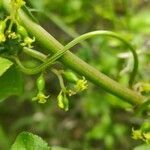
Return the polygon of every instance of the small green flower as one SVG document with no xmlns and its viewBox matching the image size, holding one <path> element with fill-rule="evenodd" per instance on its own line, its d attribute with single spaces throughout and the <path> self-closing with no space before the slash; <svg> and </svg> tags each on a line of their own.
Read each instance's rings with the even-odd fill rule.
<svg viewBox="0 0 150 150">
<path fill-rule="evenodd" d="M 150 92 L 150 84 L 148 83 L 140 82 L 138 83 L 134 86 L 134 88 L 135 90 L 142 93 L 142 92 L 146 92 L 146 93 Z"/>
<path fill-rule="evenodd" d="M 11 32 L 8 34 L 8 38 L 13 39 L 14 39 L 18 38 L 17 34 L 15 32 Z"/>
<path fill-rule="evenodd" d="M 27 48 L 32 48 L 33 47 L 32 44 L 35 40 L 35 36 L 33 39 L 29 37 L 25 37 L 24 42 L 20 45 L 25 46 L 29 47 Z"/>
<path fill-rule="evenodd" d="M 88 88 L 87 80 L 86 80 L 84 76 L 83 78 L 78 80 L 76 83 L 75 87 L 77 92 L 80 92 Z"/>
<path fill-rule="evenodd" d="M 46 102 L 49 97 L 50 96 L 45 96 L 45 94 L 44 93 L 40 91 L 37 95 L 37 96 L 32 98 L 33 101 L 38 101 L 38 103 L 45 104 L 43 103 L 47 103 Z"/>
<path fill-rule="evenodd" d="M 77 79 L 77 80 L 74 84 L 72 88 L 73 89 L 67 89 L 67 91 L 66 91 L 69 96 L 72 96 L 78 93 L 83 91 L 88 88 L 87 79 L 86 81 L 85 77 L 82 77 L 82 79 Z"/>
<path fill-rule="evenodd" d="M 58 104 L 58 105 L 60 108 L 65 110 L 66 111 L 70 110 L 69 109 L 69 101 L 67 97 L 65 92 L 61 91 L 58 96 L 57 98 Z"/>
<path fill-rule="evenodd" d="M 11 0 L 11 4 L 15 6 L 17 9 L 23 6 L 24 4 L 25 6 L 25 1 L 23 0 Z"/>
<path fill-rule="evenodd" d="M 140 130 L 134 130 L 132 127 L 132 137 L 134 140 L 143 139 L 142 135 L 142 131 Z"/>
<path fill-rule="evenodd" d="M 25 5 L 25 1 L 23 0 L 16 0 L 16 2 L 18 5 L 20 7 L 24 5 Z"/>
<path fill-rule="evenodd" d="M 41 73 L 41 74 L 37 79 L 36 84 L 38 89 L 38 93 L 36 97 L 32 98 L 33 101 L 37 101 L 42 104 L 45 103 L 46 103 L 47 99 L 49 96 L 45 96 L 44 92 L 45 86 L 45 81 L 43 73 Z"/>
<path fill-rule="evenodd" d="M 144 140 L 148 145 L 150 142 L 150 132 L 146 133 L 143 133 L 144 139 Z"/>
</svg>

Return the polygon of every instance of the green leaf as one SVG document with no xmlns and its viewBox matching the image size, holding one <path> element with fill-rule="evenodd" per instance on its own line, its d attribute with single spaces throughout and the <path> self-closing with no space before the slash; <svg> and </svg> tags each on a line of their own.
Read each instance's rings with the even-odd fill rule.
<svg viewBox="0 0 150 150">
<path fill-rule="evenodd" d="M 150 27 L 149 29 L 150 23 L 150 19 L 149 15 L 150 11 L 146 9 L 144 10 L 138 12 L 140 13 L 135 14 L 131 19 L 131 26 L 132 30 L 138 32 L 148 34 L 150 33 Z"/>
<path fill-rule="evenodd" d="M 23 92 L 23 81 L 21 73 L 17 70 L 15 66 L 12 67 L 5 72 L 0 78 L 0 101 L 1 101 L 12 95 L 21 95 Z"/>
<path fill-rule="evenodd" d="M 7 149 L 8 150 L 10 146 L 10 142 L 8 136 L 5 132 L 5 131 L 1 125 L 0 126 L 0 140 L 1 138 L 0 143 L 0 149 L 2 149 L 6 150 Z"/>
<path fill-rule="evenodd" d="M 41 138 L 38 136 L 28 132 L 24 132 L 20 133 L 16 139 L 15 143 L 12 145 L 11 150 L 50 150 L 50 148 L 46 142 Z"/>
<path fill-rule="evenodd" d="M 7 59 L 0 57 L 0 76 L 2 76 L 7 70 L 8 69 L 12 66 L 13 63 Z"/>
</svg>

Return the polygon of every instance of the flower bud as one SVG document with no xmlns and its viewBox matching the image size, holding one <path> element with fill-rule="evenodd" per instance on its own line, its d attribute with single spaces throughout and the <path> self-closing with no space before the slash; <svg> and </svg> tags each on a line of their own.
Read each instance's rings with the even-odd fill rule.
<svg viewBox="0 0 150 150">
<path fill-rule="evenodd" d="M 69 71 L 65 71 L 63 74 L 66 79 L 71 82 L 74 83 L 78 81 L 78 78 L 73 72 Z"/>
<path fill-rule="evenodd" d="M 39 91 L 43 91 L 45 87 L 45 80 L 43 74 L 41 74 L 37 80 L 37 82 L 36 83 Z"/>
<path fill-rule="evenodd" d="M 28 37 L 28 34 L 26 30 L 23 26 L 19 25 L 17 27 L 17 31 L 21 36 L 25 38 Z"/>
<path fill-rule="evenodd" d="M 144 139 L 144 141 L 148 144 L 150 144 L 150 132 L 146 133 L 143 133 Z"/>
<path fill-rule="evenodd" d="M 61 91 L 58 96 L 58 98 L 57 96 L 58 105 L 60 108 L 66 110 L 64 111 L 68 111 L 69 107 L 69 102 L 67 96 L 66 98 L 66 94 Z"/>
</svg>

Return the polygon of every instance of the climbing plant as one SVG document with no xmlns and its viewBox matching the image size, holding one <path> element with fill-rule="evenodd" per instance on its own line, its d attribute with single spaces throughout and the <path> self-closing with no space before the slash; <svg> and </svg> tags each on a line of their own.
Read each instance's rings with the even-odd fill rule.
<svg viewBox="0 0 150 150">
<path fill-rule="evenodd" d="M 41 105 L 45 104 L 51 97 L 51 93 L 46 93 L 46 77 L 49 72 L 57 77 L 60 89 L 56 98 L 58 107 L 64 111 L 68 111 L 71 97 L 86 90 L 88 91 L 88 81 L 92 82 L 96 86 L 100 87 L 109 93 L 132 105 L 132 111 L 136 114 L 142 115 L 143 113 L 148 116 L 150 107 L 149 106 L 150 102 L 149 98 L 143 91 L 149 92 L 150 86 L 148 83 L 135 84 L 136 74 L 137 76 L 139 62 L 136 48 L 126 39 L 120 34 L 112 31 L 104 30 L 99 30 L 86 33 L 75 38 L 70 42 L 65 45 L 63 45 L 44 29 L 40 25 L 28 8 L 24 0 L 4 0 L 0 1 L 5 13 L 0 22 L 0 102 L 12 95 L 22 95 L 23 91 L 23 83 L 21 73 L 27 76 L 33 75 L 37 78 L 35 85 L 37 89 L 37 94 L 31 98 L 31 102 Z M 129 50 L 133 58 L 133 66 L 130 74 L 128 87 L 126 87 L 95 68 L 87 63 L 71 52 L 72 48 L 78 44 L 84 45 L 84 41 L 95 36 L 110 37 L 108 41 L 114 38 L 123 43 L 128 51 Z M 41 149 L 45 150 L 50 148 L 42 139 L 37 136 L 27 132 L 23 132 L 17 137 L 16 141 L 12 146 L 11 150 L 24 149 Z M 132 127 L 133 139 L 140 139 L 148 144 L 150 141 L 150 133 L 142 129 L 136 130 Z M 38 60 L 38 65 L 33 67 L 25 65 L 23 60 L 26 55 Z M 35 42 L 39 44 L 42 50 L 36 50 Z M 47 53 L 43 53 L 44 50 Z"/>
</svg>

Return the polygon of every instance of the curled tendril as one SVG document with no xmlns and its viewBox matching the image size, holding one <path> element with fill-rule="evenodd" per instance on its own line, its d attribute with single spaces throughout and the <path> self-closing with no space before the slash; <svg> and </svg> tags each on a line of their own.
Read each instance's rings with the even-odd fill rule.
<svg viewBox="0 0 150 150">
<path fill-rule="evenodd" d="M 129 85 L 131 88 L 134 82 L 135 78 L 135 77 L 137 73 L 138 67 L 138 57 L 136 52 L 133 46 L 127 41 L 119 35 L 111 31 L 99 30 L 97 31 L 95 31 L 84 34 L 76 38 L 70 42 L 65 46 L 63 50 L 58 52 L 51 57 L 45 60 L 45 62 L 39 66 L 31 69 L 29 68 L 25 68 L 21 63 L 18 58 L 14 59 L 16 60 L 16 62 L 22 71 L 28 74 L 36 74 L 44 70 L 49 66 L 53 64 L 56 60 L 63 56 L 66 52 L 77 44 L 80 43 L 85 40 L 97 35 L 101 35 L 113 37 L 123 42 L 129 49 L 132 53 L 134 60 L 134 66 L 132 71 L 130 75 L 129 84 Z"/>
</svg>

